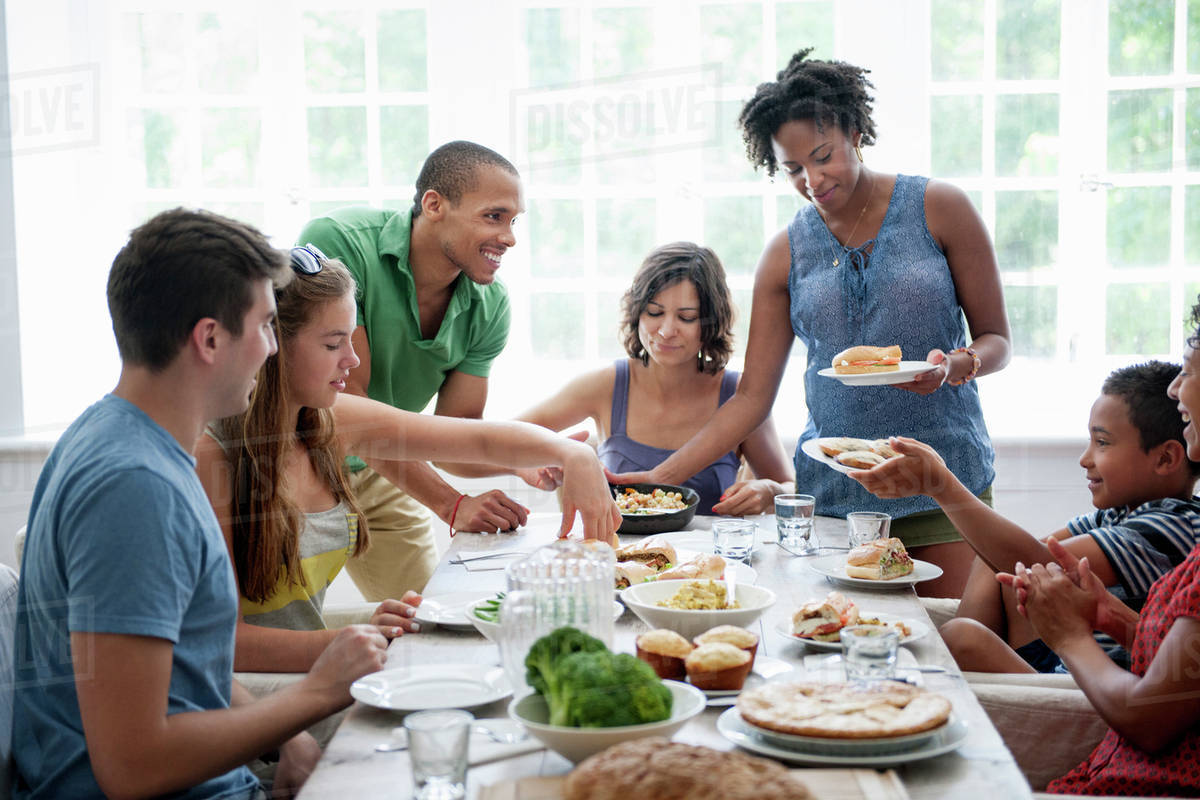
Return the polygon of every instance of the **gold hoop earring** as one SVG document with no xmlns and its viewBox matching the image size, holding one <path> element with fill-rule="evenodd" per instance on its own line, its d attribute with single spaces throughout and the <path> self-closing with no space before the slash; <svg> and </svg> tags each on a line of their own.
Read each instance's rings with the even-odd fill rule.
<svg viewBox="0 0 1200 800">
<path fill-rule="evenodd" d="M 864 161 L 862 151 L 860 145 L 855 145 L 854 150 L 860 163 Z"/>
</svg>

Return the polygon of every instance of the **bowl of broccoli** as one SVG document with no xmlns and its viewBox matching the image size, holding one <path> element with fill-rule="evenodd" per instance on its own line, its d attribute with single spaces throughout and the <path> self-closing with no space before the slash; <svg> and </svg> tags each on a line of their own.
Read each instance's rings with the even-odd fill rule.
<svg viewBox="0 0 1200 800">
<path fill-rule="evenodd" d="M 514 700 L 509 707 L 509 715 L 549 748 L 575 763 L 618 742 L 651 736 L 670 737 L 706 707 L 704 694 L 688 684 L 660 679 L 649 666 L 632 655 L 612 653 L 601 641 L 572 627 L 561 627 L 534 642 L 526 659 L 526 680 L 535 692 Z"/>
</svg>

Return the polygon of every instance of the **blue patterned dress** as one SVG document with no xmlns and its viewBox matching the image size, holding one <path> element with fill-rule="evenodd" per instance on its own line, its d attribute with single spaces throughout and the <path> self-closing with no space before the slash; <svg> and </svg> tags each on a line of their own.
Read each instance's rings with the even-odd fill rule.
<svg viewBox="0 0 1200 800">
<path fill-rule="evenodd" d="M 791 261 L 788 284 L 793 332 L 808 348 L 805 386 L 809 416 L 800 442 L 827 435 L 878 438 L 895 435 L 911 436 L 934 447 L 955 475 L 976 495 L 992 484 L 994 454 L 983 418 L 976 381 L 957 386 L 946 384 L 928 397 L 887 386 L 852 387 L 816 374 L 840 351 L 853 345 L 901 346 L 906 360 L 921 360 L 934 347 L 947 352 L 966 344 L 966 325 L 948 263 L 927 226 L 923 201 L 928 178 L 899 175 L 869 259 L 860 252 L 845 253 L 812 204 L 802 208 L 788 226 Z M 880 510 L 898 518 L 937 507 L 927 496 L 886 500 L 871 495 L 856 482 L 805 455 L 798 446 L 795 456 L 797 491 L 816 495 L 819 513 L 840 516 L 855 510 Z"/>
</svg>

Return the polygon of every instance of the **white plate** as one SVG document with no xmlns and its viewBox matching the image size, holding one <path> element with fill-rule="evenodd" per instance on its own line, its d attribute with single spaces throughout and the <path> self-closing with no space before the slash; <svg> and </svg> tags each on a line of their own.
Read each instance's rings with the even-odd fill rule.
<svg viewBox="0 0 1200 800">
<path fill-rule="evenodd" d="M 903 645 L 919 640 L 930 632 L 930 626 L 918 620 L 889 614 L 860 611 L 860 616 L 864 618 L 874 618 L 886 623 L 897 622 L 904 622 L 912 632 L 909 636 L 901 639 L 899 643 Z M 792 634 L 790 622 L 786 620 L 780 620 L 775 627 L 776 632 L 787 638 L 820 650 L 841 651 L 841 641 L 823 641 L 800 637 Z"/>
<path fill-rule="evenodd" d="M 821 451 L 816 439 L 809 439 L 801 444 L 801 449 L 807 456 L 824 464 L 828 467 L 844 474 L 848 474 L 853 472 L 864 471 L 860 468 L 847 466 L 838 462 L 833 458 Z"/>
<path fill-rule="evenodd" d="M 857 588 L 872 589 L 886 589 L 911 586 L 917 583 L 938 578 L 943 574 L 943 570 L 934 564 L 913 558 L 914 571 L 906 575 L 886 580 L 874 580 L 850 577 L 845 574 L 846 554 L 840 553 L 834 555 L 818 557 L 807 561 L 811 569 L 837 583 Z"/>
<path fill-rule="evenodd" d="M 433 664 L 385 670 L 365 676 L 352 684 L 350 692 L 355 699 L 372 706 L 390 710 L 412 711 L 445 708 L 469 708 L 497 701 L 512 694 L 512 689 L 503 669 L 499 667 L 486 667 L 476 664 Z"/>
<path fill-rule="evenodd" d="M 794 671 L 796 666 L 780 659 L 756 655 L 754 665 L 742 688 L 731 690 L 702 690 L 707 698 L 709 706 L 720 706 L 733 704 L 740 692 L 759 687 L 770 680 Z"/>
<path fill-rule="evenodd" d="M 818 375 L 838 380 L 847 386 L 873 386 L 903 383 L 910 381 L 917 375 L 936 368 L 938 366 L 926 361 L 901 361 L 897 371 L 842 375 L 836 373 L 832 366 L 818 371 Z"/>
<path fill-rule="evenodd" d="M 437 596 L 424 596 L 420 605 L 416 607 L 414 619 L 423 625 L 433 624 L 446 628 L 461 630 L 470 630 L 475 628 L 466 616 L 468 605 L 480 599 L 478 591 L 465 591 L 442 594 Z"/>
<path fill-rule="evenodd" d="M 865 753 L 840 755 L 807 752 L 797 749 L 775 745 L 763 739 L 743 720 L 736 707 L 723 712 L 717 720 L 718 731 L 729 741 L 747 750 L 788 762 L 807 764 L 827 764 L 853 766 L 880 766 L 904 763 L 930 758 L 951 752 L 961 746 L 968 736 L 967 724 L 952 715 L 950 721 L 923 744 L 910 750 L 880 754 L 870 754 L 870 743 L 864 745 Z"/>
</svg>

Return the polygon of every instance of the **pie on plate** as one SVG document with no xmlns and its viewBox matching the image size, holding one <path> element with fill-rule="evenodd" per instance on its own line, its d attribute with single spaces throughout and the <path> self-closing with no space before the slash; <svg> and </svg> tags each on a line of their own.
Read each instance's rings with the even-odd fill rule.
<svg viewBox="0 0 1200 800">
<path fill-rule="evenodd" d="M 907 736 L 936 728 L 946 723 L 950 716 L 951 703 L 941 695 L 898 681 L 884 681 L 866 686 L 842 683 L 790 682 L 769 683 L 741 693 L 736 705 L 744 721 L 757 728 L 772 732 L 800 736 L 840 739 L 859 739 Z"/>
</svg>

